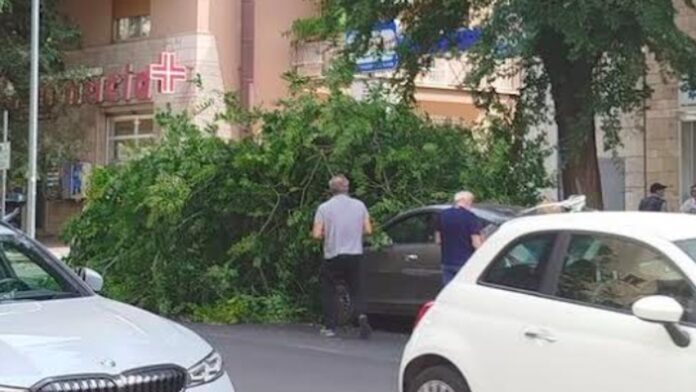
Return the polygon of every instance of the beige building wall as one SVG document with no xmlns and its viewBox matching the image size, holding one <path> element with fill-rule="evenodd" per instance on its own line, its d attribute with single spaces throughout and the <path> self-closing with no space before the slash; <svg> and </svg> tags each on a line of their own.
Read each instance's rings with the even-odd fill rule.
<svg viewBox="0 0 696 392">
<path fill-rule="evenodd" d="M 209 23 L 209 33 L 216 38 L 217 51 L 224 83 L 227 90 L 238 90 L 240 78 L 239 70 L 241 62 L 241 7 L 240 0 L 207 0 L 210 2 Z"/>
<path fill-rule="evenodd" d="M 255 6 L 256 10 L 255 17 L 255 79 L 253 89 L 253 101 L 256 105 L 271 106 L 279 99 L 287 94 L 287 85 L 281 76 L 292 67 L 293 49 L 291 45 L 291 39 L 287 34 L 295 20 L 314 15 L 317 11 L 313 2 L 305 0 L 256 0 Z"/>
<path fill-rule="evenodd" d="M 206 13 L 207 0 L 150 0 L 151 4 L 152 27 L 151 38 L 155 39 L 160 38 L 170 37 L 178 34 L 199 32 L 199 15 Z M 116 2 L 121 0 L 112 0 Z"/>
<path fill-rule="evenodd" d="M 433 120 L 446 119 L 458 120 L 465 124 L 475 124 L 479 123 L 485 111 L 475 105 L 474 100 L 469 92 L 458 90 L 443 90 L 422 88 L 417 91 L 415 96 L 418 109 L 430 116 Z"/>
<path fill-rule="evenodd" d="M 196 113 L 195 121 L 203 126 L 212 121 L 215 113 L 220 110 L 222 92 L 241 89 L 242 45 L 242 27 L 247 23 L 254 23 L 253 83 L 251 90 L 252 105 L 270 107 L 287 94 L 287 84 L 282 78 L 282 74 L 291 69 L 296 58 L 289 34 L 293 21 L 316 14 L 315 2 L 307 0 L 255 0 L 253 20 L 242 20 L 242 0 L 59 0 L 62 11 L 76 23 L 83 33 L 83 49 L 69 54 L 67 60 L 68 66 L 85 66 L 100 70 L 104 75 L 123 71 L 127 63 L 136 71 L 144 70 L 150 64 L 157 62 L 162 51 L 176 52 L 178 63 L 187 67 L 191 76 L 200 75 L 203 86 L 202 90 L 191 83 L 180 83 L 174 95 L 159 95 L 153 86 L 153 102 L 85 105 L 73 109 L 72 114 L 87 146 L 82 159 L 98 165 L 107 163 L 107 120 L 112 115 L 149 113 L 170 106 L 175 110 L 185 110 Z M 470 94 L 447 87 L 449 74 L 443 72 L 444 78 L 432 76 L 427 87 L 421 89 L 418 96 L 420 109 L 438 119 L 446 118 L 461 119 L 471 124 L 480 119 L 482 112 L 474 106 Z M 148 38 L 114 43 L 112 37 L 114 13 L 140 13 L 149 8 L 151 20 L 151 32 Z M 79 212 L 80 203 L 69 201 L 54 201 L 46 206 L 45 232 L 52 234 L 58 233 L 66 217 Z M 239 137 L 239 131 L 223 125 L 219 134 L 225 137 Z M 199 109 L 207 102 L 217 102 L 199 114 Z"/>
<path fill-rule="evenodd" d="M 669 186 L 666 192 L 669 210 L 677 212 L 691 183 L 696 183 L 696 178 L 682 178 L 681 123 L 687 118 L 696 119 L 696 107 L 680 107 L 679 96 L 679 83 L 676 78 L 670 77 L 661 72 L 654 59 L 650 57 L 649 61 L 651 65 L 647 77 L 647 83 L 653 90 L 653 95 L 646 103 L 647 110 L 624 116 L 622 139 L 625 145 L 619 152 L 620 156 L 625 159 L 626 175 L 626 207 L 630 210 L 636 210 L 640 199 L 645 196 L 647 189 L 653 182 L 659 182 Z M 692 36 L 696 38 L 696 12 L 685 5 L 683 1 L 676 0 L 674 4 L 678 11 L 676 22 L 678 27 Z"/>
<path fill-rule="evenodd" d="M 198 15 L 207 14 L 208 1 L 221 1 L 219 0 L 60 0 L 59 9 L 78 25 L 82 33 L 84 47 L 90 47 L 108 45 L 112 44 L 113 18 L 113 2 L 122 2 L 133 7 L 142 8 L 142 3 L 149 3 L 150 13 L 152 20 L 152 29 L 149 39 L 162 38 L 177 34 L 197 32 L 200 21 Z"/>
<path fill-rule="evenodd" d="M 652 69 L 648 77 L 648 83 L 654 90 L 653 96 L 648 103 L 648 109 L 646 113 L 647 157 L 646 163 L 647 177 L 647 186 L 655 182 L 660 182 L 668 186 L 667 194 L 668 204 L 671 210 L 676 210 L 677 206 L 681 204 L 680 193 L 681 182 L 680 177 L 680 133 L 679 129 L 680 123 L 678 97 L 678 84 L 676 80 L 664 80 L 657 69 Z"/>
<path fill-rule="evenodd" d="M 68 108 L 70 120 L 84 143 L 84 151 L 80 159 L 97 165 L 108 164 L 107 141 L 109 118 L 113 116 L 149 114 L 169 106 L 176 111 L 186 110 L 195 114 L 195 121 L 202 126 L 214 121 L 214 114 L 221 109 L 222 95 L 225 91 L 238 88 L 240 55 L 239 34 L 240 17 L 239 0 L 61 0 L 61 9 L 83 32 L 83 49 L 68 54 L 66 60 L 68 66 L 92 68 L 103 75 L 124 72 L 127 64 L 136 72 L 146 70 L 149 65 L 159 61 L 159 54 L 164 51 L 176 53 L 178 63 L 188 68 L 190 78 L 200 74 L 203 88 L 184 82 L 178 83 L 176 91 L 173 95 L 159 94 L 154 81 L 152 88 L 153 96 L 150 102 L 124 102 L 77 106 Z M 112 33 L 114 10 L 114 2 L 120 2 L 117 12 L 129 12 L 129 6 L 138 14 L 149 8 L 152 29 L 149 37 L 122 42 L 113 42 Z M 81 203 L 68 200 L 51 200 L 46 202 L 43 235 L 57 235 L 68 217 L 80 212 Z M 236 137 L 235 131 L 225 124 L 220 124 L 219 135 L 225 137 Z M 217 102 L 212 107 L 202 110 L 208 102 Z M 47 124 L 42 129 L 49 129 L 56 124 Z"/>
<path fill-rule="evenodd" d="M 61 12 L 69 17 L 71 21 L 77 24 L 82 34 L 82 43 L 84 47 L 107 45 L 111 43 L 112 37 L 112 0 L 64 0 L 59 3 L 59 8 Z"/>
</svg>

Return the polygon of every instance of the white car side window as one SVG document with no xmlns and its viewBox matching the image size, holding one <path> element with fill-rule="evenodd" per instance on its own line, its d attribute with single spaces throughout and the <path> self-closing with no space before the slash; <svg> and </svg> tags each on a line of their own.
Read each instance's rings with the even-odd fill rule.
<svg viewBox="0 0 696 392">
<path fill-rule="evenodd" d="M 574 235 L 571 239 L 557 289 L 557 296 L 564 298 L 619 310 L 629 310 L 635 301 L 645 296 L 662 295 L 673 297 L 686 308 L 690 308 L 694 298 L 693 290 L 688 280 L 665 258 L 646 246 L 620 238 L 596 235 Z"/>
<path fill-rule="evenodd" d="M 494 260 L 481 281 L 485 283 L 527 291 L 538 291 L 541 284 L 543 267 L 551 254 L 556 236 L 552 233 L 544 233 L 525 237 L 517 241 L 510 247 Z"/>
</svg>

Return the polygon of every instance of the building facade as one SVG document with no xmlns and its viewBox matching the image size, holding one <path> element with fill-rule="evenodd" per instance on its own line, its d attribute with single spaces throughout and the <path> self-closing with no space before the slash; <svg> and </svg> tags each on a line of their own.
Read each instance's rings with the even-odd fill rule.
<svg viewBox="0 0 696 392">
<path fill-rule="evenodd" d="M 128 159 L 138 148 L 155 142 L 160 133 L 154 120 L 156 111 L 170 107 L 176 111 L 186 110 L 194 114 L 197 124 L 211 123 L 218 107 L 223 92 L 239 91 L 243 105 L 268 107 L 287 94 L 287 86 L 281 75 L 292 68 L 306 75 L 319 77 L 328 66 L 331 53 L 324 43 L 293 44 L 288 34 L 294 20 L 316 14 L 315 2 L 310 0 L 59 0 L 61 10 L 82 32 L 82 49 L 67 54 L 67 65 L 91 76 L 88 81 L 64 85 L 59 88 L 42 88 L 41 105 L 45 109 L 60 101 L 65 114 L 43 118 L 40 132 L 50 135 L 67 128 L 80 146 L 75 162 L 67 162 L 45 180 L 39 198 L 37 228 L 39 235 L 52 236 L 59 234 L 66 221 L 81 210 L 85 179 L 91 167 L 118 163 Z M 416 98 L 419 108 L 436 120 L 447 119 L 469 124 L 480 121 L 485 113 L 474 105 L 473 94 L 458 87 L 466 72 L 466 65 L 458 60 L 437 59 L 430 72 L 421 76 L 417 84 Z M 357 98 L 365 94 L 368 82 L 388 76 L 388 72 L 361 74 L 351 91 Z M 519 79 L 502 80 L 497 87 L 500 94 L 514 98 L 519 88 Z M 242 131 L 219 123 L 219 137 L 239 138 Z"/>
<path fill-rule="evenodd" d="M 651 58 L 651 66 L 646 76 L 645 81 L 653 91 L 652 97 L 645 102 L 644 109 L 633 114 L 624 116 L 623 123 L 622 139 L 624 146 L 618 150 L 618 157 L 612 161 L 622 169 L 622 181 L 617 184 L 612 184 L 617 191 L 623 190 L 625 209 L 634 211 L 652 183 L 659 182 L 669 186 L 666 193 L 669 211 L 678 211 L 681 203 L 689 197 L 689 189 L 696 181 L 696 92 L 682 91 L 680 80 L 661 71 Z M 696 11 L 686 6 L 683 1 L 675 1 L 674 4 L 678 11 L 676 22 L 681 30 L 696 38 Z"/>
<path fill-rule="evenodd" d="M 127 159 L 137 148 L 154 142 L 160 134 L 153 117 L 157 111 L 170 107 L 175 111 L 186 110 L 195 114 L 195 121 L 200 124 L 210 123 L 219 106 L 209 106 L 211 102 L 221 103 L 220 97 L 225 92 L 239 90 L 247 106 L 269 106 L 286 94 L 286 86 L 280 76 L 292 66 L 294 51 L 286 34 L 294 20 L 315 13 L 312 2 L 298 0 L 60 0 L 60 9 L 82 32 L 82 49 L 67 54 L 67 65 L 91 76 L 89 81 L 41 90 L 41 105 L 43 110 L 59 101 L 65 108 L 62 116 L 49 116 L 41 122 L 41 131 L 50 136 L 58 127 L 69 128 L 81 146 L 76 161 L 56 169 L 56 173 L 45 180 L 58 179 L 51 185 L 63 188 L 53 192 L 43 186 L 39 202 L 38 233 L 44 236 L 58 235 L 68 218 L 78 213 L 82 207 L 83 181 L 90 167 L 117 163 Z M 238 137 L 241 131 L 220 123 L 219 136 L 224 137 Z"/>
</svg>

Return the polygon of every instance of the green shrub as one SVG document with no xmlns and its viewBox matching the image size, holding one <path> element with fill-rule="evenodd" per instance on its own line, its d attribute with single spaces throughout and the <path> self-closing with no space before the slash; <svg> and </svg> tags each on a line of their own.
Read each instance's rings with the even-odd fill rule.
<svg viewBox="0 0 696 392">
<path fill-rule="evenodd" d="M 64 235 L 71 246 L 70 263 L 92 267 L 105 274 L 107 295 L 168 315 L 189 316 L 202 321 L 274 321 L 313 317 L 317 306 L 319 246 L 309 235 L 315 209 L 327 196 L 327 182 L 332 174 L 343 172 L 351 178 L 353 193 L 366 202 L 377 224 L 405 208 L 449 200 L 454 191 L 464 188 L 474 191 L 481 199 L 521 205 L 537 202 L 538 190 L 548 184 L 543 168 L 544 148 L 541 140 L 530 140 L 496 120 L 487 129 L 475 132 L 450 125 L 437 125 L 413 113 L 408 106 L 388 103 L 375 95 L 362 103 L 340 94 L 320 101 L 311 93 L 296 93 L 274 110 L 251 113 L 240 112 L 235 97 L 227 96 L 228 109 L 219 119 L 260 125 L 260 138 L 226 142 L 195 127 L 185 114 L 160 113 L 157 119 L 164 132 L 162 143 L 127 164 L 97 169 L 93 175 L 84 213 L 70 223 Z"/>
<path fill-rule="evenodd" d="M 193 305 L 190 312 L 190 317 L 191 321 L 207 323 L 221 323 L 226 324 L 247 323 L 280 323 L 296 319 L 304 314 L 304 310 L 298 307 L 293 303 L 288 300 L 288 296 L 282 293 L 278 293 L 265 296 L 238 295 L 211 305 Z"/>
</svg>

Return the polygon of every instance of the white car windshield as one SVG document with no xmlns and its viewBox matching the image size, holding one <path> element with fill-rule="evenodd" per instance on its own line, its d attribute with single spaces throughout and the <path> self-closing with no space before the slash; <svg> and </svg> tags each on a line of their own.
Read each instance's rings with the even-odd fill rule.
<svg viewBox="0 0 696 392">
<path fill-rule="evenodd" d="M 0 236 L 0 304 L 9 302 L 45 300 L 74 297 L 80 296 L 79 291 L 45 258 L 29 242 L 13 236 Z"/>
</svg>

